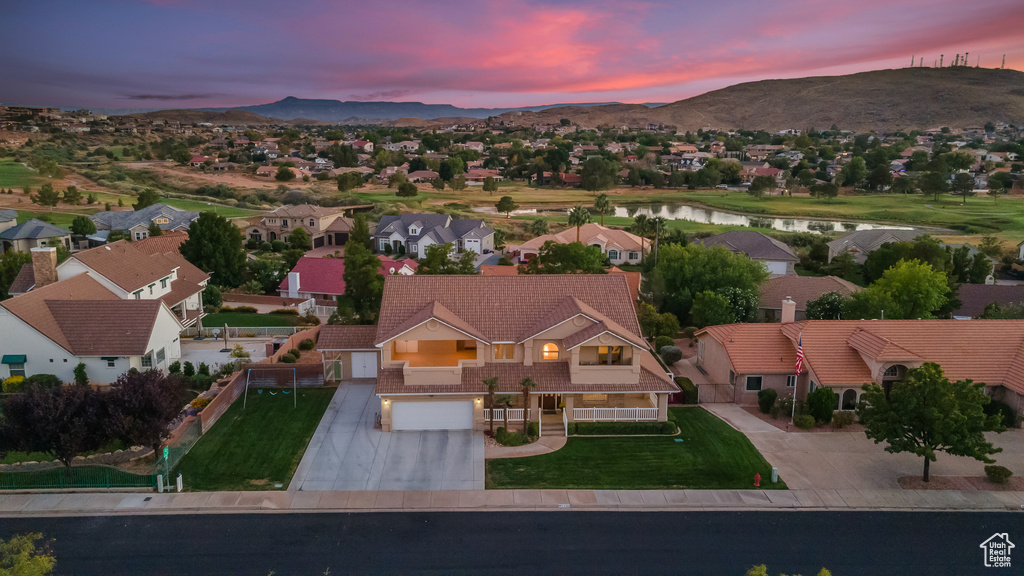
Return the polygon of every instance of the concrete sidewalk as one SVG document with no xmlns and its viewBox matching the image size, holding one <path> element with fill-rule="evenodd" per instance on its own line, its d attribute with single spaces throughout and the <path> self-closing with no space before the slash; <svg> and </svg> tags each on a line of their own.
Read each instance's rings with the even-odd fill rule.
<svg viewBox="0 0 1024 576">
<path fill-rule="evenodd" d="M 926 510 L 1021 511 L 1024 506 L 1024 492 L 973 492 L 917 490 L 753 490 L 497 490 L 433 491 L 381 491 L 325 492 L 317 491 L 169 493 L 57 493 L 9 494 L 0 496 L 0 517 L 144 514 L 172 514 L 315 511 L 328 512 L 474 511 L 532 511 L 568 509 L 590 511 L 627 510 L 671 511 L 716 510 Z"/>
</svg>

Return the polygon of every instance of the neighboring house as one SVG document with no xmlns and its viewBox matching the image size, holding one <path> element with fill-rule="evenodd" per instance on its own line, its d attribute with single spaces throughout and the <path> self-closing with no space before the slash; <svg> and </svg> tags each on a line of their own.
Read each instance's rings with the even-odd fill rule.
<svg viewBox="0 0 1024 576">
<path fill-rule="evenodd" d="M 790 298 L 795 304 L 795 320 L 806 320 L 806 303 L 830 292 L 837 292 L 845 297 L 861 290 L 859 286 L 840 278 L 833 276 L 812 277 L 810 276 L 784 275 L 770 278 L 759 287 L 760 301 L 757 317 L 757 322 L 780 322 L 782 317 L 783 301 Z"/>
<path fill-rule="evenodd" d="M 639 264 L 643 257 L 644 252 L 643 248 L 650 248 L 640 237 L 627 231 L 605 227 L 595 223 L 588 223 L 579 228 L 579 241 L 585 245 L 599 247 L 613 265 L 626 264 Z M 532 239 L 519 246 L 520 260 L 525 262 L 537 255 L 546 242 L 551 241 L 561 244 L 576 243 L 577 235 L 576 227 L 571 227 L 559 233 L 539 236 Z"/>
<path fill-rule="evenodd" d="M 346 285 L 344 280 L 345 262 L 343 258 L 325 258 L 301 257 L 278 288 L 279 296 L 291 298 L 315 299 L 324 303 L 320 305 L 332 305 L 337 297 L 344 294 Z M 413 275 L 418 264 L 414 261 L 407 260 L 397 261 L 380 255 L 381 265 L 377 272 L 385 276 L 396 274 L 401 275 Z"/>
<path fill-rule="evenodd" d="M 353 220 L 344 216 L 344 207 L 328 208 L 306 204 L 302 205 L 283 205 L 261 216 L 252 219 L 246 229 L 246 237 L 257 242 L 280 240 L 286 241 L 293 230 L 301 227 L 309 234 L 313 249 L 325 246 L 344 246 L 352 229 Z"/>
<path fill-rule="evenodd" d="M 439 177 L 438 173 L 431 170 L 419 170 L 408 173 L 408 178 L 410 181 L 415 183 L 430 182 Z"/>
<path fill-rule="evenodd" d="M 839 254 L 846 252 L 853 253 L 856 263 L 863 264 L 867 258 L 868 254 L 882 246 L 882 244 L 894 242 L 911 242 L 925 233 L 917 230 L 883 229 L 853 231 L 828 243 L 829 251 L 828 260 L 830 261 Z"/>
<path fill-rule="evenodd" d="M 795 388 L 797 398 L 805 398 L 808 391 L 820 386 L 831 387 L 838 396 L 836 409 L 853 410 L 861 399 L 862 384 L 873 382 L 887 389 L 904 377 L 908 369 L 920 367 L 925 362 L 939 363 L 950 380 L 970 379 L 984 384 L 991 398 L 1008 403 L 1018 414 L 1024 406 L 1024 324 L 1022 320 L 976 320 L 968 322 L 953 320 L 809 320 L 776 324 L 734 324 L 708 327 L 698 332 L 697 366 L 707 373 L 708 384 L 699 386 L 701 399 L 726 398 L 740 405 L 757 405 L 757 391 L 767 388 L 776 389 L 780 397 L 789 397 Z M 801 344 L 805 357 L 804 370 L 798 377 L 794 372 L 797 350 Z"/>
<path fill-rule="evenodd" d="M 56 248 L 32 248 L 33 263 L 38 286 L 29 292 L 0 302 L 0 364 L 0 377 L 52 374 L 64 382 L 73 382 L 76 364 L 84 363 L 90 382 L 110 384 L 131 368 L 165 370 L 169 364 L 180 357 L 179 333 L 183 327 L 166 303 L 160 300 L 127 300 L 108 288 L 107 282 L 87 272 L 57 281 Z"/>
<path fill-rule="evenodd" d="M 530 396 L 530 420 L 544 418 L 561 427 L 564 416 L 569 421 L 595 418 L 595 411 L 581 408 L 628 408 L 632 411 L 610 411 L 608 416 L 666 421 L 668 395 L 679 391 L 671 376 L 661 367 L 643 339 L 624 275 L 522 275 L 511 277 L 413 275 L 386 277 L 380 316 L 373 344 L 381 353 L 375 391 L 381 402 L 381 424 L 384 430 L 484 429 L 486 388 L 483 381 L 496 376 L 499 394 L 512 396 L 514 404 L 522 407 L 520 381 L 529 377 L 536 385 Z M 365 338 L 351 348 L 367 345 Z M 335 329 L 345 332 L 350 327 L 340 326 Z"/>
<path fill-rule="evenodd" d="M 458 254 L 466 251 L 482 254 L 494 251 L 494 231 L 481 220 L 466 220 L 454 219 L 445 214 L 407 213 L 400 216 L 382 216 L 373 236 L 374 248 L 381 253 L 390 245 L 393 253 L 400 254 L 403 246 L 406 254 L 414 258 L 421 258 L 425 256 L 427 247 L 433 244 L 452 244 Z"/>
<path fill-rule="evenodd" d="M 17 211 L 10 209 L 0 210 L 0 232 L 5 231 L 17 225 Z"/>
<path fill-rule="evenodd" d="M 789 246 L 782 242 L 756 231 L 739 230 L 731 231 L 694 241 L 705 246 L 723 246 L 732 252 L 745 255 L 752 260 L 764 262 L 769 273 L 775 275 L 795 275 L 795 265 L 799 260 Z"/>
<path fill-rule="evenodd" d="M 198 219 L 200 212 L 183 210 L 161 203 L 157 203 L 137 211 L 104 211 L 89 216 L 94 223 L 98 231 L 106 230 L 123 232 L 127 237 L 133 240 L 139 240 L 149 237 L 149 225 L 156 224 L 163 231 L 183 231 L 188 230 L 192 222 Z"/>
<path fill-rule="evenodd" d="M 64 228 L 33 218 L 21 223 L 0 232 L 0 253 L 5 253 L 10 251 L 29 252 L 32 248 L 43 247 L 55 247 L 61 245 L 70 251 L 71 245 L 71 232 Z"/>
<path fill-rule="evenodd" d="M 954 319 L 960 320 L 978 318 L 982 315 L 987 306 L 994 303 L 1000 306 L 1020 305 L 1024 303 L 1024 285 L 964 284 L 960 284 L 958 290 L 957 297 L 961 304 L 952 314 Z"/>
</svg>

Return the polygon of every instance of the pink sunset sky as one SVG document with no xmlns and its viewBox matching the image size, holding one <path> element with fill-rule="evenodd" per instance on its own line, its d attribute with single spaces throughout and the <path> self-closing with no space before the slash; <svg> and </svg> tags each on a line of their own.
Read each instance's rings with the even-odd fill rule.
<svg viewBox="0 0 1024 576">
<path fill-rule="evenodd" d="M 833 74 L 909 66 L 912 54 L 929 66 L 944 53 L 947 65 L 957 53 L 970 52 L 970 64 L 998 68 L 1005 53 L 1007 68 L 1024 69 L 1024 3 L 1019 0 L 864 0 L 853 2 L 782 1 L 528 0 L 422 1 L 234 0 L 98 0 L 67 2 L 38 0 L 4 7 L 0 33 L 5 48 L 0 102 L 30 105 L 76 105 L 107 108 L 153 108 L 235 106 L 265 103 L 289 96 L 351 100 L 420 101 L 470 107 L 505 107 L 570 102 L 669 102 L 744 81 Z"/>
</svg>

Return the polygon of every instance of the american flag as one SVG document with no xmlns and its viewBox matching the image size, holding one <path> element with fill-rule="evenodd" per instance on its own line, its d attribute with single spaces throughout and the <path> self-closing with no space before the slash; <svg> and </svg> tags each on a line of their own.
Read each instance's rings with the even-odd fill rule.
<svg viewBox="0 0 1024 576">
<path fill-rule="evenodd" d="M 802 335 L 798 341 L 797 358 L 796 356 L 795 371 L 796 375 L 799 375 L 802 371 L 804 360 L 804 354 L 802 346 Z"/>
</svg>

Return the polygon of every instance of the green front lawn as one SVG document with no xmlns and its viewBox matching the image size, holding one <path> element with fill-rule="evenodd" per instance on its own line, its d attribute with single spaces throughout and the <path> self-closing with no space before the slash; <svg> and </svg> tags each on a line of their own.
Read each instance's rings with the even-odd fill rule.
<svg viewBox="0 0 1024 576">
<path fill-rule="evenodd" d="M 0 164 L 0 187 L 7 188 L 23 188 L 26 186 L 34 186 L 43 181 L 36 172 L 26 167 L 22 163 L 11 161 L 2 161 Z"/>
<path fill-rule="evenodd" d="M 226 324 L 230 327 L 285 327 L 298 325 L 299 317 L 294 315 L 280 314 L 264 314 L 233 312 L 220 312 L 205 316 L 202 320 L 203 326 L 209 328 L 222 327 Z"/>
<path fill-rule="evenodd" d="M 669 408 L 669 417 L 680 427 L 681 433 L 674 437 L 569 438 L 565 447 L 555 452 L 531 457 L 487 460 L 486 465 L 486 488 L 493 489 L 529 488 L 539 489 L 752 489 L 755 472 L 761 474 L 763 488 L 786 489 L 785 483 L 770 484 L 771 466 L 745 436 L 702 408 L 696 407 Z"/>
<path fill-rule="evenodd" d="M 286 488 L 312 436 L 337 388 L 298 389 L 297 407 L 293 407 L 294 397 L 291 391 L 264 389 L 261 394 L 250 388 L 246 409 L 240 396 L 209 432 L 205 434 L 182 460 L 177 469 L 182 472 L 185 486 L 190 490 L 208 491 L 223 490 L 270 490 Z"/>
</svg>

